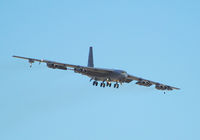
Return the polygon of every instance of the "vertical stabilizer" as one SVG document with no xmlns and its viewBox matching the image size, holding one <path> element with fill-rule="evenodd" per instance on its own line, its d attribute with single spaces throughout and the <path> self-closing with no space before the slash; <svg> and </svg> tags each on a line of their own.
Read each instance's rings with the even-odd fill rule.
<svg viewBox="0 0 200 140">
<path fill-rule="evenodd" d="M 91 47 L 90 46 L 89 51 L 88 63 L 88 67 L 94 67 L 93 58 L 93 48 Z"/>
</svg>

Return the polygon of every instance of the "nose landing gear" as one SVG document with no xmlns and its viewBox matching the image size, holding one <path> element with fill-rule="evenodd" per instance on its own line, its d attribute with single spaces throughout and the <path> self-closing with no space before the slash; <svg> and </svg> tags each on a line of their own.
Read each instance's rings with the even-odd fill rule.
<svg viewBox="0 0 200 140">
<path fill-rule="evenodd" d="M 106 86 L 109 87 L 111 87 L 112 84 L 109 82 L 107 82 Z"/>
</svg>

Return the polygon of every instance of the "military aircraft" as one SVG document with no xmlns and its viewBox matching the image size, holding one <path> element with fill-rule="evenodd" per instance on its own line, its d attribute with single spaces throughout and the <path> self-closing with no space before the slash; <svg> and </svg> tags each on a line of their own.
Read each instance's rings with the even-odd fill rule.
<svg viewBox="0 0 200 140">
<path fill-rule="evenodd" d="M 100 81 L 100 87 L 111 87 L 112 83 L 114 83 L 114 88 L 119 88 L 119 82 L 122 86 L 122 83 L 129 83 L 132 81 L 137 81 L 136 84 L 139 85 L 147 87 L 149 87 L 153 85 L 155 85 L 155 88 L 159 90 L 172 90 L 174 89 L 179 90 L 179 88 L 173 87 L 168 85 L 162 84 L 158 82 L 154 82 L 149 80 L 134 76 L 127 73 L 126 71 L 122 70 L 114 69 L 110 69 L 98 68 L 94 67 L 93 56 L 93 49 L 91 46 L 89 49 L 88 65 L 86 66 L 75 65 L 63 63 L 42 59 L 28 58 L 29 57 L 13 56 L 13 57 L 22 59 L 26 59 L 30 63 L 30 67 L 32 67 L 32 63 L 33 63 L 36 61 L 40 63 L 46 63 L 47 67 L 54 69 L 69 70 L 71 70 L 75 72 L 80 74 L 85 75 L 91 78 L 90 81 L 93 81 L 93 85 L 96 86 L 98 86 L 98 81 Z"/>
</svg>

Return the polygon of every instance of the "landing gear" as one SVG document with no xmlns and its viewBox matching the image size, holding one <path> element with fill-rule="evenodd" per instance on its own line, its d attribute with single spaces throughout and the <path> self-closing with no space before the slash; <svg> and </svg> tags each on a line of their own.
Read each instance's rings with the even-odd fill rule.
<svg viewBox="0 0 200 140">
<path fill-rule="evenodd" d="M 97 83 L 99 82 L 95 81 L 93 82 L 93 86 L 97 86 L 99 84 Z"/>
<path fill-rule="evenodd" d="M 119 84 L 117 82 L 115 85 L 114 83 L 114 88 L 119 88 Z"/>
<path fill-rule="evenodd" d="M 111 87 L 112 84 L 109 82 L 107 82 L 106 86 L 109 87 Z"/>
<path fill-rule="evenodd" d="M 104 81 L 100 83 L 100 87 L 104 87 L 103 88 L 107 87 L 111 87 L 112 85 L 112 83 L 110 82 L 104 82 Z M 98 86 L 98 82 L 97 81 L 93 81 L 93 86 Z M 119 88 L 119 84 L 117 83 L 115 83 L 114 86 L 114 88 Z"/>
<path fill-rule="evenodd" d="M 100 87 L 106 88 L 105 87 L 105 83 L 103 81 L 100 85 Z"/>
<path fill-rule="evenodd" d="M 30 64 L 30 68 L 31 68 L 33 63 L 34 63 L 34 60 L 30 59 L 28 60 Z"/>
</svg>

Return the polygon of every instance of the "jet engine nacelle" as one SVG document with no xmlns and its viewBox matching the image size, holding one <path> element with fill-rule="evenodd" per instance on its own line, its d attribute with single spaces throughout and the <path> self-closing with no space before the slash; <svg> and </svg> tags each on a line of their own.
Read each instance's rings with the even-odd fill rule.
<svg viewBox="0 0 200 140">
<path fill-rule="evenodd" d="M 51 68 L 56 69 L 56 65 L 52 63 L 47 63 L 47 67 Z"/>
<path fill-rule="evenodd" d="M 47 63 L 47 67 L 54 69 L 59 69 L 66 70 L 68 69 L 64 66 L 59 65 L 52 63 Z"/>
<path fill-rule="evenodd" d="M 148 81 L 141 80 L 141 81 L 136 82 L 136 84 L 144 86 L 150 87 L 152 84 Z"/>
<path fill-rule="evenodd" d="M 158 84 L 154 87 L 159 90 L 165 90 L 166 88 L 166 86 Z"/>
<path fill-rule="evenodd" d="M 160 90 L 173 90 L 173 88 L 172 87 L 158 84 L 154 87 L 157 89 Z"/>
<path fill-rule="evenodd" d="M 74 68 L 74 72 L 76 73 L 80 73 L 87 72 L 85 69 L 81 68 Z"/>
</svg>

